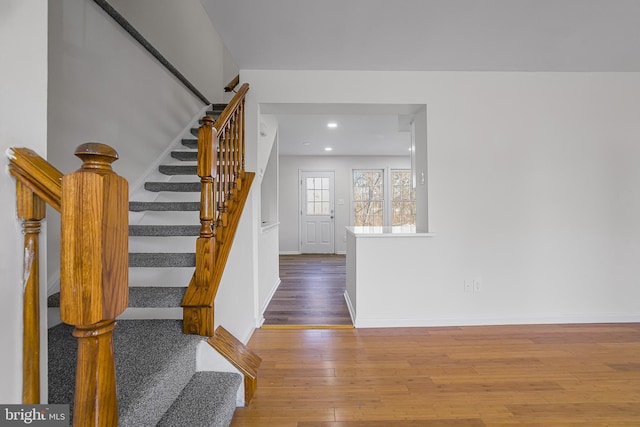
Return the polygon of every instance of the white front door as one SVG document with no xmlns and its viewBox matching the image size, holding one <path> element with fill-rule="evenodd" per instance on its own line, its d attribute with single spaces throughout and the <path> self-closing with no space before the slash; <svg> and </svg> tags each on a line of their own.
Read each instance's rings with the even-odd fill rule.
<svg viewBox="0 0 640 427">
<path fill-rule="evenodd" d="M 300 200 L 301 227 L 300 231 L 301 241 L 301 253 L 334 253 L 334 171 L 301 171 Z"/>
</svg>

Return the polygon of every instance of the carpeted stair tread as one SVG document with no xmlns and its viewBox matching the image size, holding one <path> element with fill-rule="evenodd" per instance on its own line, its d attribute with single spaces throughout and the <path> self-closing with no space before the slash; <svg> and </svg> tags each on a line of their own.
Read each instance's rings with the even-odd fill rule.
<svg viewBox="0 0 640 427">
<path fill-rule="evenodd" d="M 190 132 L 191 134 L 192 135 L 196 137 L 198 136 L 198 129 L 196 126 L 195 128 L 191 128 Z"/>
<path fill-rule="evenodd" d="M 197 150 L 197 139 L 182 139 L 182 145 L 184 145 L 186 147 Z"/>
<path fill-rule="evenodd" d="M 195 373 L 196 349 L 202 337 L 182 334 L 181 320 L 120 320 L 114 332 L 114 345 L 119 413 L 119 426 L 154 426 L 171 406 Z M 73 327 L 63 324 L 49 329 L 49 404 L 73 404 L 77 351 L 77 340 L 71 334 Z"/>
<path fill-rule="evenodd" d="M 199 236 L 201 225 L 129 225 L 129 236 Z"/>
<path fill-rule="evenodd" d="M 177 159 L 177 160 L 188 161 L 197 161 L 197 151 L 172 151 L 171 153 L 171 157 Z"/>
<path fill-rule="evenodd" d="M 128 306 L 138 308 L 169 307 L 180 307 L 181 302 L 187 287 L 140 287 L 130 286 L 129 291 Z M 59 292 L 47 297 L 47 307 L 60 307 L 60 294 Z"/>
<path fill-rule="evenodd" d="M 129 210 L 134 212 L 147 211 L 200 211 L 200 202 L 151 202 L 133 201 L 129 203 Z"/>
<path fill-rule="evenodd" d="M 189 383 L 185 387 L 183 391 L 156 426 L 168 427 L 185 426 L 228 427 L 234 414 L 236 393 L 242 381 L 241 377 L 238 373 L 218 372 L 196 372 Z"/>
<path fill-rule="evenodd" d="M 159 172 L 166 175 L 197 175 L 197 165 L 159 165 Z"/>
<path fill-rule="evenodd" d="M 129 289 L 129 307 L 140 308 L 169 307 L 180 307 L 186 288 L 187 287 L 148 287 L 144 286 L 140 287 L 131 286 Z"/>
<path fill-rule="evenodd" d="M 195 267 L 195 253 L 129 253 L 129 267 Z"/>
<path fill-rule="evenodd" d="M 167 191 L 168 192 L 201 192 L 201 182 L 146 182 L 144 186 L 145 190 L 155 192 Z"/>
</svg>

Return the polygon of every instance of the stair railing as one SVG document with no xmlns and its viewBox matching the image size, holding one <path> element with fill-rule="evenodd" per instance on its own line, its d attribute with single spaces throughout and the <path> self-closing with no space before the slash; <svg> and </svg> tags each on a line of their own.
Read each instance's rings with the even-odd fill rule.
<svg viewBox="0 0 640 427">
<path fill-rule="evenodd" d="M 198 134 L 198 156 L 197 173 L 201 181 L 200 234 L 196 242 L 196 269 L 182 301 L 183 313 L 183 333 L 211 336 L 214 334 L 214 301 L 230 249 L 239 217 L 254 174 L 245 172 L 244 111 L 245 97 L 250 85 L 244 83 L 214 124 L 212 117 L 204 116 Z"/>
<path fill-rule="evenodd" d="M 128 303 L 128 185 L 126 180 L 113 172 L 110 164 L 118 158 L 116 151 L 104 144 L 89 143 L 78 146 L 75 154 L 84 162 L 79 170 L 65 176 L 32 150 L 24 148 L 14 148 L 9 151 L 9 171 L 16 179 L 18 217 L 22 220 L 24 236 L 24 287 L 23 404 L 39 404 L 40 387 L 39 308 L 39 262 L 38 237 L 41 221 L 45 216 L 45 202 L 61 213 L 61 236 L 60 313 L 62 322 L 76 326 L 72 334 L 78 338 L 78 351 L 74 411 L 74 426 L 116 426 L 118 421 L 113 343 L 113 331 L 116 317 L 124 311 Z"/>
</svg>

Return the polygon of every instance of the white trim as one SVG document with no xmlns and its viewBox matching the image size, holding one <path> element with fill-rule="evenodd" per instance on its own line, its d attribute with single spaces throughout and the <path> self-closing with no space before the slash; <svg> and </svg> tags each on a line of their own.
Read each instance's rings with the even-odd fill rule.
<svg viewBox="0 0 640 427">
<path fill-rule="evenodd" d="M 601 314 L 597 315 L 574 315 L 543 317 L 483 318 L 474 319 L 452 318 L 394 319 L 361 319 L 354 322 L 354 327 L 359 328 L 381 328 L 404 327 L 444 327 L 469 326 L 523 325 L 552 324 L 580 324 L 603 323 L 635 323 L 640 322 L 640 315 Z"/>
<path fill-rule="evenodd" d="M 51 274 L 50 275 L 47 282 L 47 296 L 50 296 L 60 291 L 60 271 L 58 268 L 58 270 Z"/>
<path fill-rule="evenodd" d="M 263 234 L 271 230 L 275 229 L 279 226 L 279 222 L 269 222 L 261 225 L 261 233 L 263 233 Z"/>
<path fill-rule="evenodd" d="M 185 134 L 191 135 L 190 131 L 194 126 L 197 127 L 198 122 L 210 107 L 211 106 L 206 104 L 192 120 L 176 137 L 158 157 L 154 163 L 150 165 L 148 169 L 142 174 L 140 179 L 131 185 L 129 187 L 129 197 L 131 201 L 133 196 L 137 191 L 144 191 L 144 183 L 149 180 L 149 176 L 154 173 L 158 173 L 158 168 L 162 163 L 166 161 L 167 156 L 169 156 L 171 151 L 175 150 L 177 146 L 179 146 Z"/>
<path fill-rule="evenodd" d="M 347 251 L 346 253 L 346 249 L 345 251 L 338 251 L 334 253 L 337 255 L 346 255 Z"/>
<path fill-rule="evenodd" d="M 281 279 L 279 278 L 278 278 L 265 302 L 261 308 L 260 313 L 261 317 L 263 317 L 265 311 L 270 302 L 281 283 Z M 264 317 L 263 320 L 264 322 Z"/>
<path fill-rule="evenodd" d="M 344 298 L 347 305 L 351 320 L 355 328 L 356 326 L 356 313 L 349 296 L 348 292 L 345 289 L 344 294 Z"/>
<path fill-rule="evenodd" d="M 301 252 L 299 251 L 279 251 L 279 255 L 301 255 Z"/>
</svg>

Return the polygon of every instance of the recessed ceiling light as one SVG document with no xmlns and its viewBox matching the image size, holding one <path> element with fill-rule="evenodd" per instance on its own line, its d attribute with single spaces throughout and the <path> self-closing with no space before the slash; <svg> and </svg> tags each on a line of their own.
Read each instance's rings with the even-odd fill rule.
<svg viewBox="0 0 640 427">
<path fill-rule="evenodd" d="M 301 145 L 305 146 L 309 146 L 312 144 L 309 142 L 303 142 L 303 144 Z"/>
<path fill-rule="evenodd" d="M 325 147 L 324 150 L 327 151 L 332 151 L 332 147 Z"/>
<path fill-rule="evenodd" d="M 337 128 L 337 123 L 333 122 L 329 122 L 327 125 L 327 127 L 332 128 Z"/>
</svg>

